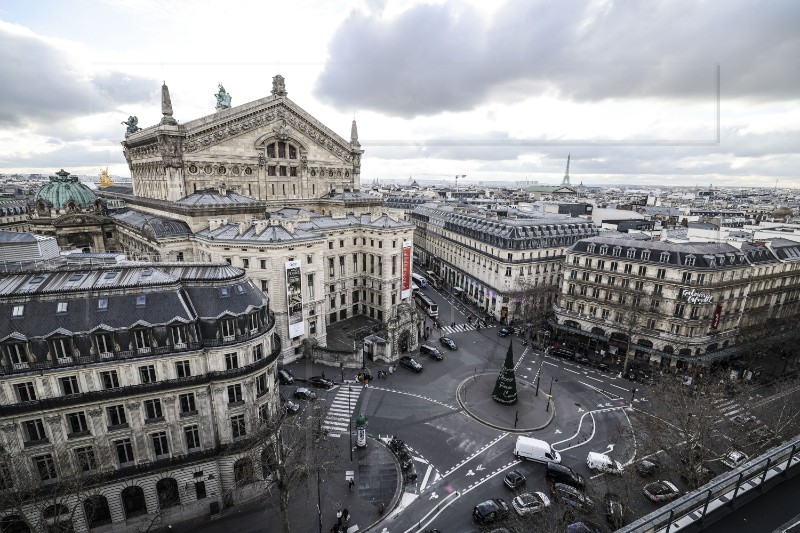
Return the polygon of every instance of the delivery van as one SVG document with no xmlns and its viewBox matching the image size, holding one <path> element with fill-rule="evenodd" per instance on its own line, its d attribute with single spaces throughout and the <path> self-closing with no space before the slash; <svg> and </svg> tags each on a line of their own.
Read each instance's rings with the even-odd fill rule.
<svg viewBox="0 0 800 533">
<path fill-rule="evenodd" d="M 553 449 L 551 445 L 544 441 L 537 439 L 522 436 L 518 436 L 514 450 L 514 454 L 517 458 L 546 463 L 551 462 L 560 463 L 561 459 L 560 454 Z"/>
</svg>

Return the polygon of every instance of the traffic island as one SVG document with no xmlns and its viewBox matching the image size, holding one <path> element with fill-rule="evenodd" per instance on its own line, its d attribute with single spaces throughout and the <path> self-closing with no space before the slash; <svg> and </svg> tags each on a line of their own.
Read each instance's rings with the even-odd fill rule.
<svg viewBox="0 0 800 533">
<path fill-rule="evenodd" d="M 467 378 L 460 383 L 456 391 L 457 401 L 467 414 L 480 423 L 493 428 L 514 433 L 525 433 L 543 429 L 549 425 L 556 416 L 555 405 L 551 402 L 548 410 L 548 396 L 541 391 L 538 397 L 535 393 L 535 384 L 517 379 L 517 402 L 513 405 L 504 405 L 493 400 L 492 396 L 497 380 L 497 373 L 483 373 Z"/>
</svg>

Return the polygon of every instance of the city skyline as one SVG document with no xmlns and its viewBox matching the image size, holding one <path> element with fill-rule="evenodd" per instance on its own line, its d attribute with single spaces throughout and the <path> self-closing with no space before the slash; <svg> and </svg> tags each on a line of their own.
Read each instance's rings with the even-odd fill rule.
<svg viewBox="0 0 800 533">
<path fill-rule="evenodd" d="M 106 166 L 113 175 L 129 176 L 120 145 L 125 129 L 119 122 L 134 114 L 144 128 L 160 119 L 160 84 L 168 83 L 177 120 L 183 122 L 213 113 L 218 82 L 233 96 L 233 107 L 268 95 L 272 75 L 283 74 L 290 98 L 347 139 L 351 119 L 358 120 L 359 140 L 366 150 L 362 171 L 363 181 L 467 177 L 468 181 L 560 183 L 569 153 L 573 185 L 709 186 L 798 187 L 798 156 L 793 148 L 800 129 L 800 107 L 792 91 L 799 73 L 787 67 L 800 46 L 791 26 L 799 7 L 786 1 L 757 6 L 746 1 L 706 6 L 677 2 L 638 6 L 598 2 L 566 6 L 512 1 L 489 6 L 476 2 L 346 2 L 261 5 L 247 2 L 221 8 L 218 4 L 178 2 L 167 6 L 146 2 L 134 6 L 110 1 L 64 5 L 54 2 L 10 5 L 0 11 L 1 67 L 7 82 L 0 91 L 6 109 L 0 115 L 0 172 L 49 173 L 62 166 L 77 174 L 95 175 Z"/>
</svg>

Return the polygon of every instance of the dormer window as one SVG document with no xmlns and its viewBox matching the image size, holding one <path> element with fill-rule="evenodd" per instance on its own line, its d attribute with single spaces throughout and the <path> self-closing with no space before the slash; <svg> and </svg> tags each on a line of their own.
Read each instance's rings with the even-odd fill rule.
<svg viewBox="0 0 800 533">
<path fill-rule="evenodd" d="M 229 297 L 229 289 L 227 288 L 221 288 L 220 287 L 219 292 L 221 298 L 225 298 Z"/>
<path fill-rule="evenodd" d="M 71 357 L 71 352 L 70 339 L 65 337 L 55 338 L 50 340 L 50 347 L 53 355 L 58 359 L 63 359 Z"/>
<path fill-rule="evenodd" d="M 138 295 L 136 299 L 136 307 L 138 308 L 145 307 L 146 303 L 146 295 L 142 294 L 144 295 Z"/>
<path fill-rule="evenodd" d="M 77 274 L 70 275 L 67 281 L 70 282 L 78 282 L 82 280 L 84 275 L 79 273 Z"/>
<path fill-rule="evenodd" d="M 243 286 L 240 284 L 238 284 L 234 287 L 236 288 L 236 292 L 240 294 L 244 294 L 245 290 Z"/>
<path fill-rule="evenodd" d="M 140 273 L 142 278 L 147 278 L 153 275 L 153 269 L 149 268 Z"/>
<path fill-rule="evenodd" d="M 694 266 L 695 264 L 695 256 L 691 255 L 689 255 L 685 257 L 685 266 Z"/>
<path fill-rule="evenodd" d="M 24 310 L 24 305 L 15 305 L 12 310 L 12 316 L 15 317 L 19 317 L 23 316 Z"/>
<path fill-rule="evenodd" d="M 106 310 L 108 307 L 108 299 L 106 298 L 102 298 L 98 300 L 98 310 Z"/>
<path fill-rule="evenodd" d="M 649 260 L 650 256 L 650 251 L 642 251 L 641 254 L 641 259 L 644 260 Z"/>
<path fill-rule="evenodd" d="M 635 256 L 635 249 L 628 249 L 627 252 L 627 258 L 634 258 Z"/>
<path fill-rule="evenodd" d="M 602 247 L 601 245 L 600 252 L 601 254 L 606 255 L 608 250 L 608 246 L 607 245 L 603 245 Z"/>
<path fill-rule="evenodd" d="M 21 343 L 12 343 L 4 346 L 5 353 L 10 363 L 16 367 L 23 365 L 27 367 L 27 359 L 25 345 Z"/>
<path fill-rule="evenodd" d="M 57 305 L 57 313 L 66 313 L 67 311 L 68 306 L 68 302 L 58 302 Z"/>
<path fill-rule="evenodd" d="M 618 257 L 621 256 L 621 247 L 616 247 L 612 249 L 612 254 L 614 257 Z"/>
<path fill-rule="evenodd" d="M 594 253 L 596 245 L 593 243 L 588 245 L 587 250 L 590 253 Z"/>
<path fill-rule="evenodd" d="M 662 252 L 660 255 L 660 262 L 664 263 L 669 261 L 670 254 L 666 252 Z"/>
</svg>

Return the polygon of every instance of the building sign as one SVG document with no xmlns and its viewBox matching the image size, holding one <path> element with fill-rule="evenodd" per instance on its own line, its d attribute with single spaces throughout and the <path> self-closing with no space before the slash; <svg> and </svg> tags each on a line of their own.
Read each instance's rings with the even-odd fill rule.
<svg viewBox="0 0 800 533">
<path fill-rule="evenodd" d="M 722 307 L 724 307 L 720 304 L 717 304 L 712 320 L 711 328 L 713 329 L 717 329 L 718 328 L 722 312 Z"/>
<path fill-rule="evenodd" d="M 681 295 L 686 301 L 692 304 L 708 304 L 713 302 L 713 296 L 709 293 L 699 292 L 693 288 L 691 289 L 683 289 Z"/>
<path fill-rule="evenodd" d="M 301 265 L 300 261 L 289 261 L 285 262 L 286 276 L 288 316 L 288 323 L 289 337 L 294 338 L 304 334 L 303 307 L 303 303 L 301 277 Z"/>
<path fill-rule="evenodd" d="M 412 261 L 412 241 L 403 241 L 402 256 L 402 267 L 401 290 L 401 299 L 406 299 L 410 298 L 412 292 L 411 287 Z"/>
</svg>

